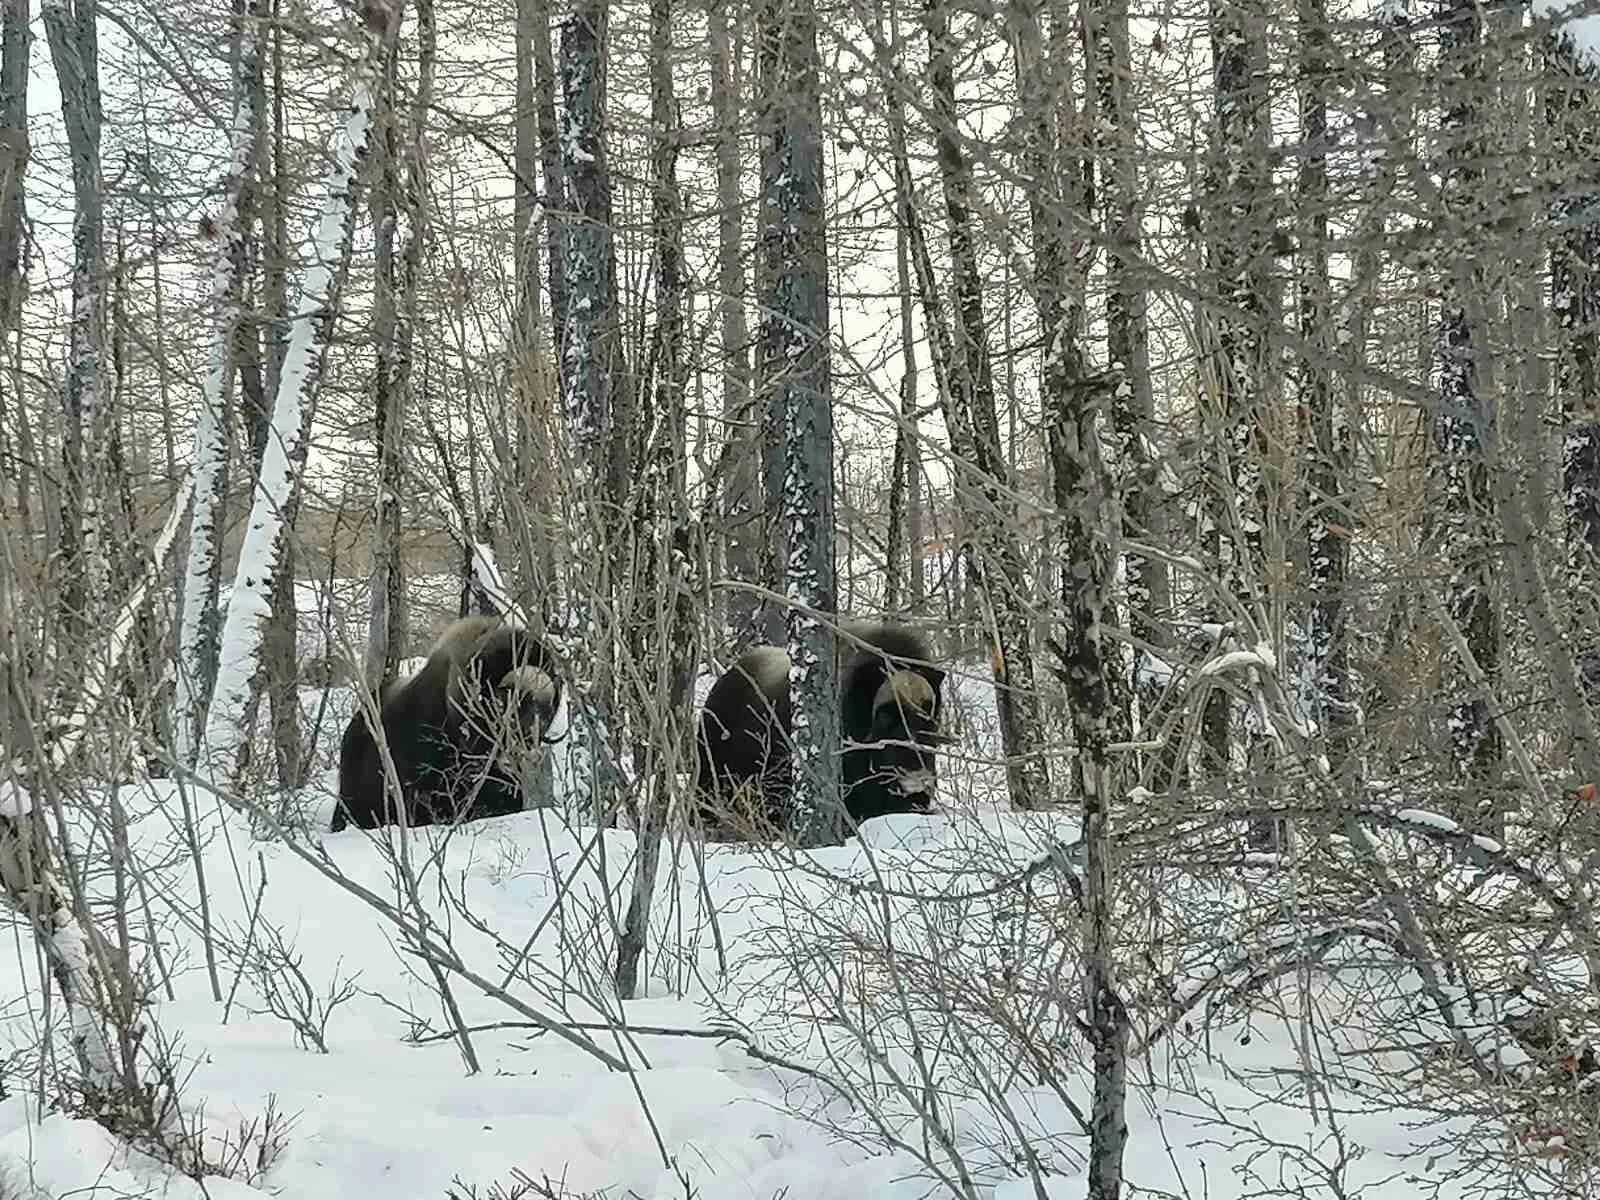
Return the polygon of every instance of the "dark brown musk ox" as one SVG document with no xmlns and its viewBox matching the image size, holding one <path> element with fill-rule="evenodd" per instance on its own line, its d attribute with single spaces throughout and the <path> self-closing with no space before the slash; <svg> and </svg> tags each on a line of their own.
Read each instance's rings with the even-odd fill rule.
<svg viewBox="0 0 1600 1200">
<path fill-rule="evenodd" d="M 391 683 L 377 699 L 383 736 L 395 769 L 409 825 L 442 824 L 519 812 L 526 806 L 519 782 L 521 756 L 545 743 L 563 688 L 549 647 L 530 632 L 495 617 L 471 616 L 454 621 L 437 641 L 420 670 L 409 678 Z M 339 770 L 339 796 L 331 828 L 336 833 L 351 824 L 368 829 L 399 822 L 389 797 L 383 758 L 364 710 L 357 710 L 343 734 Z"/>
<path fill-rule="evenodd" d="M 886 814 L 928 812 L 936 793 L 935 748 L 949 740 L 941 731 L 943 669 L 934 665 L 927 640 L 916 631 L 892 621 L 855 619 L 842 622 L 838 639 L 842 754 L 841 770 L 845 809 L 853 825 Z M 728 839 L 783 826 L 791 783 L 789 657 L 784 648 L 762 645 L 750 649 L 714 683 L 706 698 L 696 732 L 696 815 L 707 836 Z"/>
</svg>

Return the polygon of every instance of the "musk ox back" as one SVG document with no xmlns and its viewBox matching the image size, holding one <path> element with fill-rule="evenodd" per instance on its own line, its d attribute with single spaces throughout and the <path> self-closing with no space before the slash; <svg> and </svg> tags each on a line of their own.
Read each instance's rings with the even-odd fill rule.
<svg viewBox="0 0 1600 1200">
<path fill-rule="evenodd" d="M 928 811 L 936 790 L 935 748 L 945 740 L 940 733 L 944 671 L 933 665 L 927 642 L 914 631 L 890 622 L 846 621 L 839 637 L 841 737 L 844 745 L 841 769 L 845 808 L 853 823 L 889 813 Z M 788 739 L 791 717 L 787 651 L 775 646 L 757 646 L 746 653 L 713 685 L 705 700 L 697 733 L 697 813 L 710 836 L 733 837 L 782 825 L 791 781 Z"/>
<path fill-rule="evenodd" d="M 408 824 L 418 825 L 502 815 L 523 809 L 519 764 L 542 740 L 560 702 L 561 687 L 552 656 L 536 636 L 493 617 L 466 617 L 451 624 L 415 675 L 386 687 L 378 699 L 381 728 L 394 766 Z M 341 747 L 338 803 L 331 829 L 337 831 L 351 823 L 369 829 L 396 820 L 379 748 L 364 712 L 358 710 L 347 727 Z"/>
</svg>

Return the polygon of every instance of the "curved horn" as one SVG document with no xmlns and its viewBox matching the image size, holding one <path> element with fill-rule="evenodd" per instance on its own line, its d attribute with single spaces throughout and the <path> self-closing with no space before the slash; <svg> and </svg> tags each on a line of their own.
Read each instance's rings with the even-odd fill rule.
<svg viewBox="0 0 1600 1200">
<path fill-rule="evenodd" d="M 919 673 L 903 669 L 894 671 L 887 677 L 874 696 L 872 707 L 874 714 L 886 704 L 894 704 L 901 709 L 912 711 L 926 717 L 932 716 L 936 705 L 936 696 L 932 685 Z"/>
<path fill-rule="evenodd" d="M 500 679 L 498 687 L 502 690 L 528 696 L 540 704 L 551 705 L 556 698 L 557 685 L 552 675 L 537 666 L 523 665 L 511 669 Z"/>
</svg>

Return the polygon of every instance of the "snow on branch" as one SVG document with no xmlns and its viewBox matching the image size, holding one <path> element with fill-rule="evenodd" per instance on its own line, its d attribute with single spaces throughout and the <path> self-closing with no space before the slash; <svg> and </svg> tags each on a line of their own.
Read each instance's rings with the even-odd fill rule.
<svg viewBox="0 0 1600 1200">
<path fill-rule="evenodd" d="M 236 570 L 220 642 L 218 670 L 198 758 L 205 765 L 201 774 L 217 783 L 230 782 L 241 766 L 241 754 L 248 739 L 265 622 L 269 614 L 271 585 L 283 548 L 285 512 L 298 484 L 307 433 L 309 409 L 335 319 L 338 294 L 350 253 L 359 189 L 359 170 L 371 143 L 379 72 L 399 23 L 398 3 L 378 32 L 369 29 L 366 50 L 358 69 L 349 113 L 336 141 L 300 292 L 289 316 L 288 342 L 249 519 Z"/>
</svg>

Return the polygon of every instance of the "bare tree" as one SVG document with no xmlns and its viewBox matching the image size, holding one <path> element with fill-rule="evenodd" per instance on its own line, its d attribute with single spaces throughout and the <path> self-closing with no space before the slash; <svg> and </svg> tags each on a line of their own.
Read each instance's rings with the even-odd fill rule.
<svg viewBox="0 0 1600 1200">
<path fill-rule="evenodd" d="M 912 287 L 909 236 L 913 195 L 909 171 L 902 173 L 899 164 L 906 159 L 906 102 L 900 88 L 891 88 L 886 106 L 892 157 L 895 164 L 896 270 L 899 305 L 901 371 L 899 416 L 890 471 L 885 558 L 884 606 L 890 613 L 904 604 L 916 611 L 925 601 L 925 581 L 921 454 L 918 430 L 918 370 L 914 319 L 915 293 Z M 898 46 L 901 38 L 897 0 L 887 1 L 887 28 L 883 0 L 874 4 L 875 55 L 880 72 L 888 79 L 894 75 L 886 60 L 891 45 Z"/>
<path fill-rule="evenodd" d="M 380 688 L 395 677 L 402 654 L 406 626 L 405 575 L 401 551 L 404 429 L 420 271 L 426 222 L 425 121 L 432 99 L 436 32 L 432 0 L 418 0 L 419 76 L 404 147 L 399 134 L 394 50 L 386 67 L 378 146 L 379 176 L 373 195 L 376 261 L 375 334 L 378 352 L 374 403 L 378 449 L 378 488 L 366 677 L 370 686 Z"/>
<path fill-rule="evenodd" d="M 256 486 L 256 491 L 222 633 L 218 677 L 208 709 L 204 740 L 204 774 L 231 788 L 243 766 L 257 699 L 256 688 L 271 594 L 287 540 L 286 525 L 299 484 L 307 446 L 311 393 L 318 377 L 336 316 L 338 295 L 348 263 L 359 195 L 358 176 L 370 147 L 383 65 L 398 34 L 402 11 L 395 5 L 375 5 L 366 10 L 366 45 L 357 69 L 352 101 L 325 184 L 323 201 L 312 241 L 317 257 L 307 268 L 290 324 L 290 335 Z"/>
<path fill-rule="evenodd" d="M 217 604 L 221 572 L 221 523 L 229 473 L 229 431 L 243 301 L 250 260 L 252 180 L 260 158 L 265 122 L 263 59 L 264 26 L 271 8 L 265 0 L 251 0 L 238 10 L 232 141 L 221 207 L 211 224 L 217 247 L 212 279 L 213 324 L 208 369 L 204 380 L 194 446 L 195 497 L 191 513 L 180 607 L 176 685 L 173 702 L 174 752 L 180 763 L 193 765 L 200 724 L 216 673 L 220 622 Z"/>
<path fill-rule="evenodd" d="M 931 0 L 922 17 L 929 44 L 930 109 L 947 220 L 955 297 L 946 380 L 945 413 L 961 475 L 970 475 L 971 483 L 958 477 L 958 503 L 972 531 L 975 555 L 969 555 L 967 568 L 980 578 L 991 624 L 998 713 L 1012 804 L 1023 810 L 1043 808 L 1049 801 L 1049 775 L 1041 752 L 1044 742 L 1029 615 L 1031 597 L 1026 566 L 1018 544 L 1016 493 L 999 435 L 981 273 L 978 267 L 972 171 L 959 136 L 953 68 L 956 52 L 946 0 Z"/>
<path fill-rule="evenodd" d="M 652 210 L 656 260 L 655 329 L 651 347 L 653 391 L 649 428 L 639 529 L 645 541 L 639 577 L 656 585 L 634 601 L 641 610 L 640 664 L 656 664 L 653 671 L 640 670 L 639 704 L 664 697 L 664 721 L 651 728 L 651 752 L 645 755 L 647 797 L 642 807 L 631 895 L 619 939 L 616 981 L 619 996 L 640 996 L 639 969 L 645 946 L 662 841 L 678 776 L 678 747 L 688 744 L 692 676 L 698 653 L 690 574 L 694 561 L 685 471 L 687 442 L 685 324 L 686 278 L 683 243 L 683 202 L 677 176 L 678 147 L 682 132 L 671 72 L 672 0 L 651 0 L 650 45 L 653 205 Z"/>
</svg>

